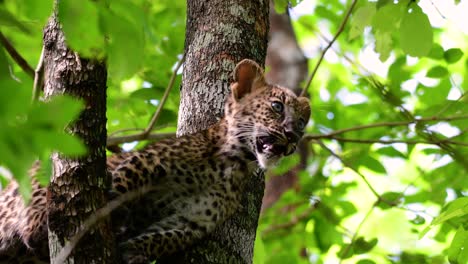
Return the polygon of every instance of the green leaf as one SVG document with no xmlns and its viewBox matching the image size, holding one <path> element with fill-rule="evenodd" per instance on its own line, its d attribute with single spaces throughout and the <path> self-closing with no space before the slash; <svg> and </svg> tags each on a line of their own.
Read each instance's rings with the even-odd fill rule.
<svg viewBox="0 0 468 264">
<path fill-rule="evenodd" d="M 377 3 L 377 5 L 376 5 L 378 9 L 379 9 L 384 6 L 388 4 L 394 2 L 391 0 L 378 0 Z"/>
<path fill-rule="evenodd" d="M 409 55 L 416 57 L 420 57 L 428 55 L 431 50 L 433 42 L 433 34 L 432 27 L 426 14 L 423 13 L 419 6 L 415 5 L 412 5 L 412 12 L 406 13 L 403 17 L 400 27 L 400 40 L 403 51 Z"/>
<path fill-rule="evenodd" d="M 460 217 L 468 214 L 468 197 L 462 197 L 454 200 L 447 205 L 447 209 L 433 220 L 432 225 L 436 225 L 444 222 L 456 217 Z"/>
<path fill-rule="evenodd" d="M 454 237 L 448 250 L 448 254 L 447 255 L 449 262 L 453 264 L 457 264 L 468 263 L 468 231 L 464 231 L 466 230 L 461 226 L 460 226 L 457 231 Z"/>
<path fill-rule="evenodd" d="M 394 148 L 395 147 L 388 146 L 386 147 L 381 148 L 376 151 L 379 155 L 380 154 L 390 157 L 397 157 L 405 159 L 408 157 L 402 153 Z"/>
<path fill-rule="evenodd" d="M 337 254 L 337 256 L 341 259 L 346 259 L 350 258 L 354 255 L 354 251 L 353 246 L 352 246 L 348 243 L 344 244 L 343 244 L 341 248 Z"/>
<path fill-rule="evenodd" d="M 419 215 L 415 215 L 417 216 L 409 221 L 415 225 L 421 225 L 425 223 L 425 218 Z"/>
<path fill-rule="evenodd" d="M 337 15 L 329 9 L 329 6 L 320 5 L 315 8 L 314 13 L 318 16 L 327 19 L 331 21 L 338 21 L 337 19 Z"/>
<path fill-rule="evenodd" d="M 355 11 L 351 21 L 351 26 L 348 39 L 351 40 L 361 35 L 365 28 L 365 27 L 370 25 L 374 16 L 376 12 L 376 8 L 375 3 L 373 3 L 369 2 Z"/>
<path fill-rule="evenodd" d="M 0 80 L 5 80 L 9 78 L 9 73 L 8 62 L 6 56 L 6 55 L 3 48 L 1 49 L 0 50 Z"/>
<path fill-rule="evenodd" d="M 289 1 L 287 0 L 274 0 L 274 4 L 275 10 L 277 14 L 284 14 L 288 8 Z"/>
<path fill-rule="evenodd" d="M 444 67 L 439 65 L 440 66 L 435 66 L 428 70 L 426 77 L 435 78 L 442 78 L 449 74 L 448 70 Z"/>
<path fill-rule="evenodd" d="M 135 91 L 130 94 L 130 97 L 144 100 L 148 100 L 157 99 L 157 100 L 161 99 L 164 93 L 164 90 L 160 88 L 143 88 Z"/>
<path fill-rule="evenodd" d="M 463 54 L 463 52 L 458 48 L 451 48 L 453 49 L 448 49 L 443 55 L 447 63 L 451 64 L 456 62 L 462 58 Z"/>
<path fill-rule="evenodd" d="M 364 166 L 365 167 L 373 171 L 378 173 L 385 174 L 387 173 L 385 167 L 376 159 L 368 155 L 363 155 L 356 161 L 356 165 Z"/>
<path fill-rule="evenodd" d="M 393 41 L 390 32 L 380 31 L 375 34 L 376 43 L 375 44 L 375 51 L 380 54 L 379 59 L 383 62 L 385 62 L 389 57 L 393 47 Z"/>
<path fill-rule="evenodd" d="M 50 178 L 52 174 L 52 161 L 48 152 L 46 152 L 40 159 L 40 167 L 36 175 L 35 176 L 41 186 L 47 186 L 50 181 Z"/>
<path fill-rule="evenodd" d="M 15 17 L 16 16 L 12 14 L 7 10 L 5 10 L 1 5 L 0 8 L 0 26 L 16 27 L 24 33 L 30 34 L 32 32 L 26 26 Z"/>
<path fill-rule="evenodd" d="M 372 25 L 374 32 L 381 33 L 391 33 L 398 29 L 398 26 L 401 19 L 402 15 L 401 5 L 395 4 L 388 4 L 378 9 L 374 16 L 373 15 Z"/>
<path fill-rule="evenodd" d="M 402 202 L 402 198 L 403 196 L 401 193 L 397 192 L 387 192 L 381 195 L 381 201 L 376 205 L 380 208 L 383 209 L 383 210 L 392 208 L 398 205 Z"/>
<path fill-rule="evenodd" d="M 61 153 L 67 156 L 82 156 L 86 154 L 87 153 L 87 149 L 86 148 L 82 142 L 78 137 L 68 134 L 63 133 L 61 136 L 57 137 L 57 141 L 63 143 L 59 145 L 61 146 L 56 146 L 56 149 Z"/>
<path fill-rule="evenodd" d="M 62 0 L 58 2 L 58 11 L 59 19 L 67 41 L 71 48 L 79 52 L 83 57 L 97 57 L 102 54 L 104 47 L 104 36 L 99 28 L 99 13 L 95 2 L 88 0 L 79 1 L 71 0 Z"/>
<path fill-rule="evenodd" d="M 80 112 L 83 107 L 83 103 L 70 96 L 62 95 L 58 96 L 54 96 L 51 101 L 45 102 L 41 102 L 37 104 L 32 107 L 29 114 L 30 116 L 29 120 L 31 126 L 34 126 L 38 128 L 53 129 L 53 128 L 61 130 L 61 129 L 65 129 L 66 126 L 78 116 Z"/>
<path fill-rule="evenodd" d="M 261 237 L 261 234 L 257 231 L 254 248 L 254 254 L 253 263 L 256 264 L 264 264 L 266 260 L 267 256 L 264 243 Z"/>
<path fill-rule="evenodd" d="M 117 1 L 112 5 L 116 5 L 115 9 L 120 12 L 109 10 L 104 7 L 100 8 L 100 14 L 102 15 L 104 28 L 108 37 L 108 45 L 107 50 L 109 75 L 117 80 L 122 80 L 130 77 L 138 71 L 142 65 L 144 57 L 144 41 L 143 26 L 140 20 L 137 17 L 131 20 L 123 13 L 121 5 L 126 5 L 129 10 L 135 10 L 134 6 L 130 2 Z"/>
<path fill-rule="evenodd" d="M 374 264 L 376 263 L 372 260 L 368 259 L 362 259 L 357 262 L 355 263 L 358 264 Z"/>
<path fill-rule="evenodd" d="M 368 252 L 377 245 L 378 241 L 378 239 L 376 238 L 371 239 L 370 241 L 366 241 L 363 237 L 360 237 L 355 240 L 353 246 L 355 255 L 356 254 L 363 254 Z"/>
<path fill-rule="evenodd" d="M 177 113 L 171 110 L 163 108 L 159 117 L 155 125 L 156 126 L 164 125 L 173 124 L 177 122 Z"/>
<path fill-rule="evenodd" d="M 434 43 L 429 54 L 428 53 L 428 57 L 434 59 L 439 60 L 444 58 L 444 50 L 438 43 Z"/>
<path fill-rule="evenodd" d="M 39 1 L 33 0 L 16 0 L 18 5 L 26 16 L 31 19 L 36 21 L 41 24 L 40 25 L 41 27 L 45 23 L 52 13 L 53 4 L 54 0 L 43 0 Z"/>
</svg>

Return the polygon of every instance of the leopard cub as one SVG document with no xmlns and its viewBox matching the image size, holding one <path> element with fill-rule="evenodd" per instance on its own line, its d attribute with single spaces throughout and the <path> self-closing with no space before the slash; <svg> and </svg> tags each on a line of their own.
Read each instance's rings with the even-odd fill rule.
<svg viewBox="0 0 468 264">
<path fill-rule="evenodd" d="M 108 168 L 112 175 L 114 192 L 121 194 L 151 185 L 151 191 L 129 205 L 122 224 L 115 229 L 126 261 L 130 263 L 145 263 L 163 256 L 183 249 L 200 239 L 233 214 L 239 207 L 245 184 L 255 169 L 268 167 L 282 157 L 293 153 L 310 116 L 309 100 L 304 97 L 298 97 L 288 89 L 266 83 L 262 69 L 252 60 L 242 60 L 234 70 L 234 82 L 231 86 L 231 93 L 226 100 L 224 118 L 206 130 L 193 134 L 165 140 L 152 144 L 141 150 L 108 158 Z M 45 207 L 33 210 L 26 206 L 5 201 L 19 196 L 8 189 L 0 198 L 0 215 L 12 216 L 15 211 L 15 217 L 29 217 L 20 221 L 21 225 L 12 224 L 9 219 L 0 218 L 0 253 L 5 242 L 11 240 L 14 234 L 23 239 L 23 243 L 30 246 L 33 239 L 30 234 L 39 237 L 41 232 L 45 232 Z M 36 200 L 45 201 L 44 192 L 38 192 L 37 197 L 33 197 L 32 204 L 41 204 Z M 4 231 L 6 222 L 10 224 L 7 232 Z M 16 208 L 9 208 L 11 203 Z"/>
</svg>

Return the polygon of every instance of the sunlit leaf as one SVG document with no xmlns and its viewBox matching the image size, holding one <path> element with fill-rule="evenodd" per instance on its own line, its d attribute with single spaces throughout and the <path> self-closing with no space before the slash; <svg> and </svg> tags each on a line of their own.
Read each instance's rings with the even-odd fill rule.
<svg viewBox="0 0 468 264">
<path fill-rule="evenodd" d="M 402 153 L 394 148 L 395 147 L 388 146 L 386 147 L 384 147 L 377 150 L 377 153 L 387 156 L 392 157 L 407 158 L 407 156 Z"/>
<path fill-rule="evenodd" d="M 444 58 L 444 49 L 438 43 L 434 43 L 429 54 L 428 53 L 428 57 L 434 59 L 439 60 Z"/>
<path fill-rule="evenodd" d="M 116 11 L 104 8 L 100 8 L 100 13 L 103 19 L 103 23 L 105 31 L 109 37 L 107 50 L 108 58 L 108 68 L 110 76 L 118 80 L 129 78 L 139 70 L 143 62 L 144 50 L 144 41 L 143 26 L 138 18 L 129 19 L 119 7 Z M 133 5 L 129 2 L 117 1 L 118 4 L 126 5 L 130 9 L 134 9 Z"/>
<path fill-rule="evenodd" d="M 412 220 L 411 218 L 410 222 L 416 225 L 421 225 L 425 223 L 425 218 L 419 215 L 416 215 Z"/>
<path fill-rule="evenodd" d="M 458 48 L 453 48 L 445 51 L 444 55 L 443 55 L 448 64 L 454 63 L 461 59 L 462 55 L 463 57 L 463 52 Z"/>
<path fill-rule="evenodd" d="M 374 260 L 366 259 L 362 259 L 358 261 L 357 260 L 356 264 L 374 264 L 377 262 L 372 261 Z"/>
<path fill-rule="evenodd" d="M 274 2 L 275 12 L 279 14 L 281 14 L 285 13 L 288 7 L 289 1 L 287 0 L 275 0 Z"/>
<path fill-rule="evenodd" d="M 386 170 L 384 166 L 376 159 L 368 155 L 362 155 L 356 162 L 357 165 L 363 166 L 378 173 L 385 174 L 386 174 Z"/>
<path fill-rule="evenodd" d="M 24 33 L 30 34 L 30 30 L 12 14 L 1 6 L 0 7 L 0 26 L 5 26 L 18 28 L 20 30 Z"/>
<path fill-rule="evenodd" d="M 394 207 L 401 203 L 403 195 L 401 193 L 397 192 L 387 192 L 382 194 L 381 195 L 381 199 L 377 205 L 380 208 L 386 210 L 384 209 L 389 209 Z"/>
<path fill-rule="evenodd" d="M 434 66 L 433 68 L 429 69 L 429 70 L 426 75 L 427 77 L 434 78 L 441 78 L 446 76 L 447 74 L 448 76 L 448 71 L 445 67 L 441 66 Z"/>
<path fill-rule="evenodd" d="M 363 254 L 368 252 L 377 245 L 378 241 L 378 239 L 376 238 L 374 238 L 368 241 L 366 240 L 362 237 L 358 237 L 354 242 L 353 246 L 355 255 L 356 254 Z"/>
<path fill-rule="evenodd" d="M 380 54 L 379 58 L 381 61 L 385 61 L 388 59 L 393 48 L 393 41 L 391 35 L 391 33 L 382 31 L 380 31 L 375 34 L 376 41 L 375 46 L 375 51 Z"/>
<path fill-rule="evenodd" d="M 398 26 L 403 14 L 402 10 L 401 5 L 395 4 L 387 4 L 377 10 L 377 11 L 373 17 L 372 24 L 374 31 L 381 34 L 394 32 L 398 27 Z"/>
<path fill-rule="evenodd" d="M 265 248 L 262 238 L 261 240 L 261 235 L 258 231 L 255 239 L 254 252 L 253 263 L 256 264 L 264 264 L 267 257 L 265 250 Z"/>
<path fill-rule="evenodd" d="M 432 47 L 433 41 L 433 36 L 432 27 L 426 14 L 423 13 L 421 9 L 417 5 L 413 4 L 410 12 L 405 13 L 401 22 L 400 29 L 400 40 L 403 51 L 412 56 L 419 57 L 426 56 L 430 51 Z"/>
<path fill-rule="evenodd" d="M 341 248 L 337 255 L 340 259 L 346 259 L 351 258 L 354 254 L 354 249 L 352 245 L 348 244 L 344 244 Z"/>
<path fill-rule="evenodd" d="M 52 14 L 52 10 L 54 1 L 52 0 L 43 0 L 39 1 L 33 0 L 16 0 L 21 9 L 25 14 L 27 17 L 38 22 L 42 24 L 46 22 L 48 17 Z"/>
<path fill-rule="evenodd" d="M 448 259 L 450 263 L 455 264 L 468 263 L 468 231 L 467 231 L 461 226 L 460 226 L 452 240 L 452 241 L 448 250 Z"/>
<path fill-rule="evenodd" d="M 99 14 L 97 5 L 95 2 L 88 0 L 79 1 L 71 0 L 62 0 L 58 2 L 58 9 L 59 19 L 67 41 L 67 44 L 80 53 L 83 57 L 94 57 L 102 54 L 104 49 L 104 37 L 99 27 Z"/>
<path fill-rule="evenodd" d="M 158 100 L 161 99 L 164 93 L 164 90 L 160 88 L 143 88 L 135 91 L 130 94 L 131 97 L 137 98 L 145 100 L 150 100 L 154 99 Z"/>
<path fill-rule="evenodd" d="M 349 40 L 351 40 L 361 35 L 364 30 L 365 27 L 370 25 L 374 16 L 376 12 L 376 7 L 374 3 L 367 3 L 367 4 L 363 6 L 356 10 L 354 14 L 350 23 L 351 27 L 349 34 Z"/>
</svg>

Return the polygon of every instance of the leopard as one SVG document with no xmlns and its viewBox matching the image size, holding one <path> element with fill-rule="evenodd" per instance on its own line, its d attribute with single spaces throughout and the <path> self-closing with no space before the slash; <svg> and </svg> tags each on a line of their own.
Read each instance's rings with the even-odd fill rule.
<svg viewBox="0 0 468 264">
<path fill-rule="evenodd" d="M 292 154 L 302 137 L 311 114 L 310 102 L 308 98 L 299 96 L 287 88 L 267 82 L 262 68 L 253 60 L 244 59 L 235 66 L 233 73 L 233 82 L 230 86 L 230 92 L 225 102 L 224 115 L 217 123 L 202 131 L 184 136 L 165 139 L 148 145 L 142 149 L 123 153 L 108 157 L 107 164 L 108 170 L 112 176 L 112 192 L 117 196 L 151 186 L 151 190 L 115 212 L 120 223 L 116 225 L 115 230 L 124 263 L 147 263 L 185 249 L 199 241 L 236 212 L 241 206 L 240 202 L 246 184 L 255 171 L 264 169 L 276 163 L 281 158 Z M 18 193 L 18 184 L 14 182 L 0 194 L 0 253 L 15 244 L 21 244 L 33 252 L 47 235 L 46 196 L 46 189 L 33 181 L 32 199 L 26 206 Z"/>
</svg>

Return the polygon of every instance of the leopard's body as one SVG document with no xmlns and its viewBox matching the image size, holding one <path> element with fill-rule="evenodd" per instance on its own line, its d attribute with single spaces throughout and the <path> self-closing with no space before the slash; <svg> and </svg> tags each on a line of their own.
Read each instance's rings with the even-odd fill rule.
<svg viewBox="0 0 468 264">
<path fill-rule="evenodd" d="M 235 83 L 231 87 L 231 94 L 226 102 L 225 115 L 217 124 L 202 132 L 173 139 L 167 139 L 148 146 L 145 149 L 108 158 L 108 168 L 112 175 L 114 191 L 120 194 L 151 185 L 152 190 L 128 207 L 127 218 L 118 228 L 118 239 L 128 262 L 145 262 L 185 248 L 211 231 L 239 208 L 242 192 L 249 175 L 258 168 L 264 168 L 282 156 L 292 154 L 310 115 L 309 101 L 305 98 L 295 96 L 290 90 L 265 83 L 262 71 L 257 64 L 249 60 L 245 60 L 238 64 L 234 72 Z M 4 191 L 0 198 L 0 251 L 5 250 L 20 239 L 29 249 L 34 249 L 37 244 L 37 238 L 46 236 L 45 189 L 36 185 L 31 204 L 26 207 L 18 196 L 17 185 L 13 184 Z"/>
</svg>

